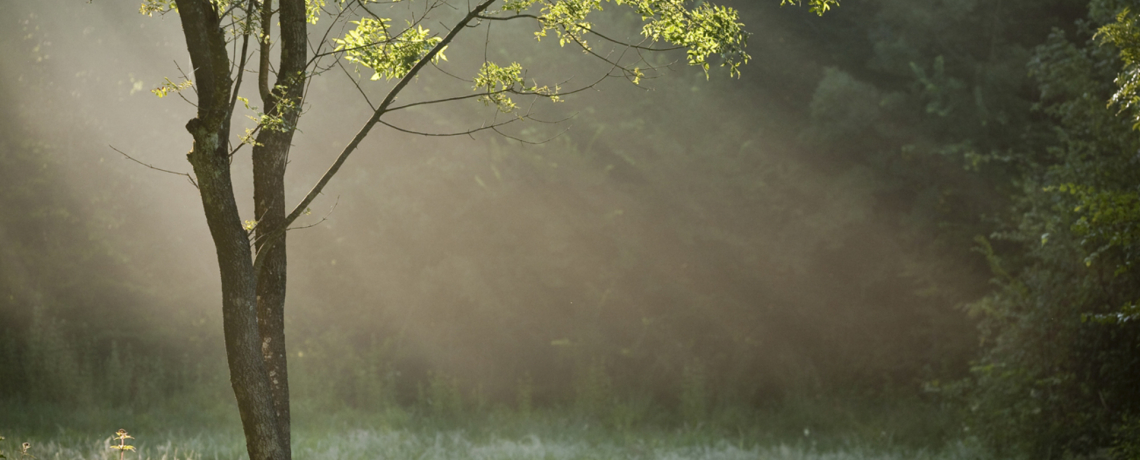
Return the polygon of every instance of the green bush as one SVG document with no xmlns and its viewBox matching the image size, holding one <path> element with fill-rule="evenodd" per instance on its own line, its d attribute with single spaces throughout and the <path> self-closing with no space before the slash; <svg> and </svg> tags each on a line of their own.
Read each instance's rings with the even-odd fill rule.
<svg viewBox="0 0 1140 460">
<path fill-rule="evenodd" d="M 1104 206 L 1103 197 L 1136 195 L 1140 172 L 1135 163 L 1140 141 L 1127 122 L 1104 104 L 1113 90 L 1111 82 L 1119 64 L 1114 49 L 1089 42 L 1082 46 L 1069 41 L 1057 31 L 1038 50 L 1030 68 L 1041 87 L 1044 112 L 1057 120 L 1056 144 L 1027 169 L 1020 201 L 1006 230 L 979 242 L 979 250 L 989 261 L 999 290 L 967 307 L 980 320 L 983 354 L 972 366 L 973 377 L 964 388 L 972 420 L 973 431 L 998 453 L 1022 453 L 1036 459 L 1098 454 L 1115 445 L 1120 458 L 1129 458 L 1133 418 L 1140 414 L 1140 398 L 1134 397 L 1140 385 L 1140 323 L 1118 315 L 1121 306 L 1140 300 L 1140 279 L 1132 272 L 1130 259 L 1139 242 L 1116 229 L 1122 222 L 1134 227 L 1140 220 L 1140 209 Z M 1002 244 L 1005 250 L 995 250 L 990 240 Z"/>
</svg>

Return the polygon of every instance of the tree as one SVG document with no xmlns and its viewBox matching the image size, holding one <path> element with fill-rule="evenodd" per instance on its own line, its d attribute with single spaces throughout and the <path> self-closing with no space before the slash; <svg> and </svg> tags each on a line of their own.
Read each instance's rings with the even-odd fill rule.
<svg viewBox="0 0 1140 460">
<path fill-rule="evenodd" d="M 1140 381 L 1140 335 L 1135 306 L 1140 295 L 1140 284 L 1133 272 L 1137 252 L 1136 225 L 1139 220 L 1136 153 L 1140 146 L 1133 124 L 1118 112 L 1134 115 L 1137 47 L 1135 17 L 1112 0 L 1091 2 L 1089 21 L 1078 23 L 1077 33 L 1069 36 L 1057 29 L 1036 51 L 1028 67 L 1040 91 L 1040 109 L 1054 121 L 1052 145 L 1026 165 L 1011 221 L 990 239 L 1014 246 L 1013 250 L 998 251 L 985 239 L 979 238 L 980 250 L 990 262 L 998 290 L 967 307 L 980 321 L 983 349 L 972 370 L 973 378 L 965 384 L 972 421 L 980 437 L 997 451 L 1018 451 L 1032 458 L 1064 458 L 1105 453 L 1114 458 L 1132 459 L 1140 449 L 1136 434 L 1140 428 L 1140 402 L 1133 396 Z M 1106 107 L 1106 100 L 1121 105 Z"/>
<path fill-rule="evenodd" d="M 176 12 L 180 17 L 193 70 L 184 83 L 169 82 L 153 91 L 161 96 L 193 86 L 198 114 L 185 125 L 194 140 L 187 157 L 193 168 L 192 182 L 198 187 L 220 268 L 225 343 L 232 387 L 236 397 L 251 459 L 290 459 L 289 391 L 284 330 L 284 307 L 287 277 L 286 234 L 378 122 L 399 129 L 382 120 L 386 114 L 409 107 L 476 99 L 510 116 L 455 135 L 493 129 L 531 116 L 510 98 L 522 96 L 553 100 L 590 86 L 567 91 L 524 81 L 524 70 L 518 62 L 504 66 L 485 60 L 472 79 L 475 93 L 394 106 L 397 97 L 429 66 L 439 66 L 446 48 L 464 32 L 502 21 L 529 21 L 539 27 L 534 36 L 540 40 L 552 32 L 560 43 L 592 55 L 610 67 L 601 79 L 618 76 L 637 83 L 655 68 L 640 56 L 645 52 L 684 48 L 688 63 L 708 70 L 715 55 L 733 76 L 749 58 L 745 50 L 747 35 L 732 8 L 682 0 L 613 0 L 613 4 L 630 8 L 644 22 L 639 43 L 625 43 L 595 30 L 588 17 L 603 10 L 601 0 L 482 0 L 455 6 L 446 0 L 426 0 L 421 8 L 406 8 L 407 24 L 401 29 L 376 11 L 393 12 L 399 3 L 370 0 L 279 0 L 276 6 L 269 0 L 146 0 L 139 10 L 145 14 Z M 370 117 L 298 205 L 286 214 L 284 174 L 310 78 L 336 67 L 346 71 L 341 58 L 374 71 L 373 80 L 396 81 Z M 230 169 L 233 154 L 248 144 L 252 150 L 255 221 L 240 219 Z M 235 138 L 233 131 L 237 102 L 256 112 L 256 126 Z M 254 108 L 240 93 L 246 73 L 256 73 L 261 109 Z M 325 14 L 332 25 L 310 41 L 309 28 Z M 808 0 L 812 11 L 821 14 L 839 2 L 835 0 Z M 616 53 L 603 53 L 587 42 L 587 37 L 612 45 Z M 435 34 L 424 26 L 446 20 L 447 34 Z M 342 38 L 328 39 L 335 30 L 346 29 L 354 25 Z M 275 67 L 271 58 L 273 45 L 280 49 Z M 655 47 L 661 41 L 675 48 Z"/>
</svg>

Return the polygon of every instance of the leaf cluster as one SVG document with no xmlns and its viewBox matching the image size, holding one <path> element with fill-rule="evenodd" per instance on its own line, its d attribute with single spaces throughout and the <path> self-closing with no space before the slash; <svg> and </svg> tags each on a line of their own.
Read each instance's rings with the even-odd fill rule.
<svg viewBox="0 0 1140 460">
<path fill-rule="evenodd" d="M 1130 112 L 1133 123 L 1132 128 L 1140 131 L 1140 14 L 1134 13 L 1128 8 L 1124 8 L 1116 17 L 1115 22 L 1102 26 L 1098 31 L 1096 36 L 1101 44 L 1111 44 L 1119 50 L 1119 56 L 1122 63 L 1122 68 L 1115 80 L 1118 89 L 1109 100 L 1111 105 L 1119 105 L 1122 112 Z"/>
<path fill-rule="evenodd" d="M 839 7 L 839 0 L 809 0 L 809 11 L 817 14 L 821 16 L 833 7 Z M 791 4 L 802 5 L 802 0 L 781 0 L 781 5 Z"/>
<path fill-rule="evenodd" d="M 160 14 L 165 14 L 166 12 L 173 11 L 177 12 L 177 8 L 175 0 L 144 0 L 141 4 L 139 11 L 140 14 L 151 16 L 156 13 Z"/>
<path fill-rule="evenodd" d="M 486 105 L 495 105 L 500 112 L 507 113 L 515 112 L 518 108 L 517 104 L 510 98 L 509 94 L 528 94 L 541 96 L 559 103 L 558 88 L 552 89 L 546 86 L 540 87 L 536 85 L 525 88 L 522 65 L 516 62 L 504 68 L 490 61 L 483 63 L 474 80 L 474 90 L 484 93 L 477 98 Z"/>
<path fill-rule="evenodd" d="M 721 67 L 728 67 L 730 76 L 740 76 L 740 66 L 747 63 L 751 57 L 745 51 L 748 35 L 744 30 L 737 11 L 733 8 L 701 2 L 692 7 L 693 0 L 608 0 L 620 6 L 624 5 L 636 11 L 645 23 L 641 31 L 642 36 L 654 43 L 662 42 L 685 48 L 689 65 L 701 67 L 708 74 L 710 57 L 717 56 L 721 59 Z M 548 31 L 554 31 L 562 47 L 571 42 L 577 44 L 586 50 L 590 49 L 585 37 L 593 28 L 588 15 L 603 9 L 601 0 L 562 0 L 543 2 L 538 17 L 542 28 L 534 34 L 539 40 L 547 35 Z M 520 13 L 537 2 L 528 0 L 513 0 L 504 5 L 503 10 Z"/>
<path fill-rule="evenodd" d="M 441 37 L 432 36 L 428 29 L 409 23 L 407 28 L 394 36 L 390 31 L 390 19 L 382 18 L 363 18 L 359 21 L 352 22 L 358 26 L 347 33 L 345 37 L 334 39 L 337 51 L 344 51 L 347 60 L 375 70 L 372 80 L 400 78 L 408 74 L 419 60 L 426 55 L 442 41 Z M 442 49 L 433 57 L 433 61 L 446 60 Z"/>
<path fill-rule="evenodd" d="M 158 97 L 162 98 L 171 93 L 179 93 L 183 90 L 193 86 L 193 82 L 189 80 L 185 80 L 181 82 L 175 83 L 168 78 L 164 78 L 164 83 L 150 91 Z"/>
<path fill-rule="evenodd" d="M 661 1 L 637 0 L 636 7 L 647 22 L 642 31 L 643 35 L 655 41 L 661 40 L 685 48 L 689 65 L 701 67 L 708 76 L 710 56 L 717 55 L 723 60 L 721 66 L 729 67 L 730 76 L 740 76 L 740 66 L 747 63 L 751 57 L 743 50 L 747 44 L 747 34 L 743 30 L 743 24 L 739 22 L 737 11 L 730 8 L 703 3 L 691 10 L 683 8 L 680 1 Z M 650 17 L 646 13 L 656 13 Z"/>
</svg>

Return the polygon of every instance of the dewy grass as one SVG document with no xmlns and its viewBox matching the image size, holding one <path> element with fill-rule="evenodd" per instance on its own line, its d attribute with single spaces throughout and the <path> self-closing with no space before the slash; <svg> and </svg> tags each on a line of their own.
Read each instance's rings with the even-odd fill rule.
<svg viewBox="0 0 1140 460">
<path fill-rule="evenodd" d="M 319 430 L 304 430 L 295 433 L 294 457 L 321 460 L 526 460 L 738 460 L 974 460 L 985 457 L 979 448 L 965 443 L 951 443 L 936 451 L 873 447 L 854 442 L 822 448 L 805 438 L 792 442 L 764 444 L 740 439 L 730 439 L 707 433 L 663 430 L 634 430 L 618 435 L 603 429 L 578 425 L 567 427 L 563 421 L 537 421 L 534 432 L 527 434 L 502 434 L 492 429 L 476 432 L 466 429 L 441 430 L 426 426 L 399 428 L 342 429 L 335 427 Z M 193 435 L 183 432 L 146 435 L 147 440 L 162 440 L 157 443 L 139 442 L 133 458 L 140 460 L 239 460 L 246 457 L 240 431 L 221 433 L 204 431 Z M 37 457 L 44 459 L 110 460 L 126 438 L 117 435 L 100 439 L 78 437 L 61 434 L 57 439 L 37 440 Z"/>
<path fill-rule="evenodd" d="M 953 460 L 978 458 L 980 452 L 965 445 L 954 445 L 940 452 L 884 451 L 855 447 L 834 451 L 818 451 L 809 445 L 741 446 L 726 440 L 694 445 L 671 445 L 658 439 L 635 439 L 620 443 L 606 442 L 596 443 L 589 439 L 527 437 L 520 439 L 492 439 L 480 441 L 471 438 L 461 431 L 429 433 L 419 433 L 406 430 L 356 430 L 329 436 L 303 438 L 298 442 L 294 452 L 296 458 L 338 460 L 391 460 L 411 458 L 425 460 L 519 460 L 530 459 L 553 460 L 653 459 L 668 460 L 901 460 L 908 459 Z M 137 451 L 139 460 L 237 460 L 245 457 L 244 449 L 229 442 L 214 444 L 207 437 L 185 440 L 171 439 L 162 444 L 151 446 L 140 445 Z M 106 460 L 110 438 L 103 440 L 48 441 L 39 448 L 41 458 Z"/>
<path fill-rule="evenodd" d="M 301 401 L 295 406 L 293 432 L 295 458 L 340 460 L 429 459 L 482 460 L 500 459 L 585 460 L 627 459 L 712 460 L 892 460 L 915 459 L 948 460 L 987 458 L 974 444 L 926 436 L 924 430 L 901 432 L 902 425 L 918 425 L 926 417 L 938 418 L 940 414 L 896 409 L 883 416 L 829 418 L 817 404 L 802 404 L 764 412 L 733 411 L 709 407 L 706 421 L 678 423 L 666 412 L 646 410 L 636 423 L 616 423 L 611 416 L 583 414 L 578 405 L 548 407 L 523 413 L 503 405 L 437 416 L 433 407 L 388 405 L 376 410 L 330 409 Z M 30 441 L 39 460 L 71 459 L 116 460 L 125 452 L 127 433 L 103 437 L 110 422 L 146 434 L 122 460 L 233 460 L 246 458 L 245 444 L 235 411 L 184 404 L 143 411 L 89 408 L 82 410 L 12 403 L 0 406 L 0 430 L 11 440 L 0 445 L 8 460 L 21 458 L 18 441 Z"/>
</svg>

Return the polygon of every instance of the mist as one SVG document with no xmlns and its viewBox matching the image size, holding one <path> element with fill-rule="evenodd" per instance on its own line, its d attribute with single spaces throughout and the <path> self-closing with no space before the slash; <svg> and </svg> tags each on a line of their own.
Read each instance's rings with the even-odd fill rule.
<svg viewBox="0 0 1140 460">
<path fill-rule="evenodd" d="M 400 129 L 378 126 L 289 233 L 286 337 L 298 422 L 321 410 L 377 411 L 390 406 L 448 412 L 440 398 L 453 393 L 464 410 L 576 407 L 601 412 L 615 401 L 648 414 L 777 410 L 799 401 L 818 401 L 819 419 L 836 420 L 861 401 L 906 401 L 925 408 L 939 405 L 931 383 L 966 378 L 980 347 L 976 321 L 962 307 L 990 292 L 991 266 L 971 248 L 1009 205 L 1009 185 L 991 179 L 1001 171 L 964 167 L 942 147 L 959 131 L 949 118 L 920 122 L 912 113 L 938 118 L 916 76 L 943 78 L 932 56 L 889 62 L 885 34 L 909 34 L 863 26 L 908 9 L 889 2 L 851 1 L 822 17 L 776 2 L 730 1 L 748 27 L 751 59 L 740 79 L 687 66 L 683 50 L 648 56 L 659 69 L 637 85 L 621 77 L 594 82 L 609 70 L 604 62 L 533 37 L 533 26 L 504 22 L 472 34 L 488 36 L 451 45 L 438 69 L 469 77 L 485 59 L 521 62 L 536 84 L 587 89 L 560 102 L 518 100 L 533 118 L 503 128 L 442 137 L 408 133 L 463 133 L 507 116 L 475 100 L 410 108 L 385 119 Z M 173 407 L 176 399 L 232 402 L 225 365 L 218 263 L 186 156 L 192 141 L 184 126 L 195 114 L 193 88 L 159 98 L 151 90 L 192 73 L 177 13 L 147 17 L 129 3 L 43 1 L 6 4 L 0 43 L 0 204 L 0 333 L 5 347 L 0 400 L 55 400 L 78 406 Z M 373 71 L 345 62 L 311 78 L 286 174 L 287 207 L 300 201 L 357 131 L 393 82 L 369 81 Z M 1029 47 L 1045 38 L 1051 26 L 1069 27 L 1083 8 L 1027 17 L 1003 38 L 1019 56 L 1009 97 L 1034 97 L 1021 76 Z M 434 68 L 416 80 L 399 103 L 470 94 L 470 85 Z M 242 218 L 254 222 L 249 148 L 232 155 L 233 175 Z M 598 28 L 636 38 L 638 19 L 631 14 L 600 21 Z M 1020 99 L 1002 106 L 1010 119 L 1033 118 L 1010 107 L 1028 108 Z M 947 411 L 938 422 L 960 431 L 956 416 Z M 981 117 L 964 103 L 953 116 Z M 960 90 L 981 99 L 999 90 Z M 778 429 L 797 434 L 803 423 L 792 422 Z M 616 48 L 595 38 L 599 51 Z M 241 95 L 256 100 L 252 84 Z"/>
<path fill-rule="evenodd" d="M 290 241 L 291 283 L 287 314 L 294 366 L 338 340 L 349 350 L 390 342 L 392 364 L 417 381 L 433 370 L 510 401 L 517 379 L 530 372 L 544 398 L 567 393 L 577 361 L 604 360 L 631 390 L 669 395 L 658 383 L 676 380 L 686 365 L 706 366 L 723 389 L 759 399 L 805 383 L 843 387 L 859 379 L 899 378 L 911 384 L 936 337 L 900 337 L 901 333 L 954 320 L 946 299 L 916 309 L 918 282 L 905 271 L 922 255 L 876 218 L 875 174 L 856 165 L 833 165 L 805 153 L 796 141 L 803 118 L 782 116 L 779 89 L 763 87 L 781 61 L 810 59 L 818 51 L 761 48 L 745 80 L 706 79 L 702 72 L 676 64 L 642 86 L 611 80 L 544 111 L 548 119 L 569 119 L 551 126 L 533 122 L 508 134 L 541 142 L 530 146 L 492 133 L 438 139 L 387 130 L 370 138 L 313 208 Z M 124 341 L 168 327 L 165 346 L 177 351 L 187 324 L 207 342 L 218 338 L 220 292 L 213 253 L 194 188 L 185 178 L 148 168 L 189 173 L 183 157 L 190 139 L 182 126 L 193 115 L 193 106 L 171 95 L 159 100 L 150 90 L 188 70 L 177 18 L 134 15 L 119 5 L 62 6 L 49 3 L 22 6 L 20 36 L 9 37 L 5 76 L 10 138 L 41 141 L 56 176 L 47 191 L 71 213 L 66 224 L 107 248 L 84 261 L 111 286 L 83 286 L 84 307 L 54 304 L 56 279 L 15 282 L 7 310 L 13 321 L 29 321 L 36 304 L 65 320 L 73 309 L 93 325 L 117 325 Z M 370 112 L 348 75 L 331 73 L 314 79 L 300 133 L 290 156 L 288 200 L 299 201 Z M 395 119 L 411 129 L 433 132 L 462 131 L 483 121 L 488 109 L 472 103 L 417 111 Z M 529 67 L 553 73 L 569 67 L 573 81 L 603 71 L 590 62 L 541 61 L 559 51 L 554 43 L 527 43 Z M 434 74 L 410 98 L 457 86 Z M 233 156 L 236 183 L 249 174 L 247 152 Z M 447 52 L 456 69 L 479 50 L 459 48 Z M 786 32 L 760 21 L 755 43 Z M 878 363 L 871 356 L 886 353 L 897 358 Z M 884 366 L 908 369 L 894 378 Z M 239 187 L 237 195 L 249 200 L 253 191 Z"/>
</svg>

